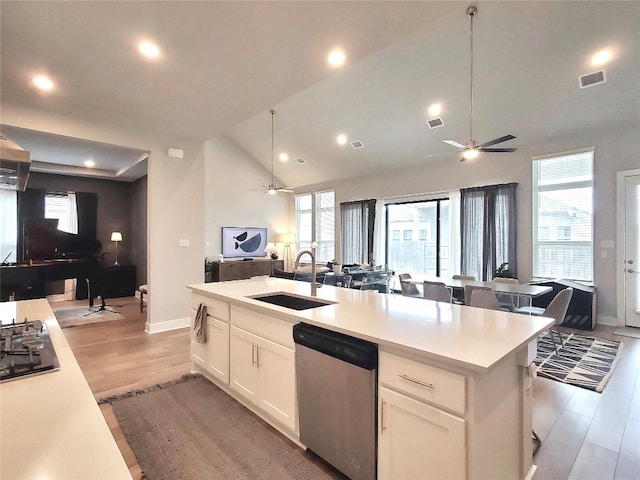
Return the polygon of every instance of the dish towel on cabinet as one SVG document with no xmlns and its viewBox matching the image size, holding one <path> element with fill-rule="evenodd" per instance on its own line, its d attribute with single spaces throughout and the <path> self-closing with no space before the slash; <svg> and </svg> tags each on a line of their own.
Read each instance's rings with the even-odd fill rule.
<svg viewBox="0 0 640 480">
<path fill-rule="evenodd" d="M 194 324 L 195 340 L 196 338 L 197 343 L 206 343 L 206 334 L 207 312 L 207 308 L 205 304 L 200 304 L 197 311 Z"/>
</svg>

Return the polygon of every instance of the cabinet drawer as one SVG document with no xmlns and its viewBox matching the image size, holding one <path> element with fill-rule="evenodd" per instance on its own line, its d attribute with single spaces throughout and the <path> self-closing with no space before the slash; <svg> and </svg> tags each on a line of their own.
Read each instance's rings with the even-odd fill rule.
<svg viewBox="0 0 640 480">
<path fill-rule="evenodd" d="M 443 407 L 447 409 L 464 415 L 466 408 L 466 380 L 464 376 L 387 352 L 381 351 L 379 355 L 379 382 L 396 390 L 408 393 L 412 396 Z"/>
<path fill-rule="evenodd" d="M 215 299 L 195 294 L 192 294 L 192 309 L 196 311 L 198 310 L 200 304 L 205 304 L 207 307 L 207 311 L 208 315 L 229 323 L 229 304 Z"/>
<path fill-rule="evenodd" d="M 293 324 L 287 321 L 275 318 L 233 305 L 231 308 L 231 323 L 247 331 L 258 335 L 284 346 L 294 349 L 293 334 Z"/>
</svg>

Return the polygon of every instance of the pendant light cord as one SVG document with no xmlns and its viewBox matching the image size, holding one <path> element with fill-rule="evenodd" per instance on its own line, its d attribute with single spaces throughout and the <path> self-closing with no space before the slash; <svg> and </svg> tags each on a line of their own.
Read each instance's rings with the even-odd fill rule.
<svg viewBox="0 0 640 480">
<path fill-rule="evenodd" d="M 473 140 L 473 61 L 474 57 L 473 32 L 473 18 L 477 11 L 469 11 L 470 23 L 470 30 L 471 34 L 470 37 L 470 68 L 470 139 Z"/>
<path fill-rule="evenodd" d="M 271 115 L 271 185 L 275 185 L 274 180 L 274 153 L 273 155 L 274 149 L 274 120 L 275 110 L 271 109 L 270 111 Z"/>
</svg>

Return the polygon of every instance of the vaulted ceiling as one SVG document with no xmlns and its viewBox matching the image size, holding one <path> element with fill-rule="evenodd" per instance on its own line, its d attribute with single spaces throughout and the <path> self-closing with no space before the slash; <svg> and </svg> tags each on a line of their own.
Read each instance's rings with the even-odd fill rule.
<svg viewBox="0 0 640 480">
<path fill-rule="evenodd" d="M 28 2 L 3 0 L 0 4 L 1 104 L 61 114 L 83 120 L 198 141 L 224 136 L 232 140 L 268 170 L 271 162 L 270 108 L 275 108 L 275 150 L 289 153 L 288 163 L 275 162 L 276 176 L 291 187 L 388 170 L 443 159 L 459 160 L 461 154 L 441 140 L 449 139 L 464 143 L 469 137 L 470 66 L 468 2 L 379 2 L 375 1 L 223 2 L 74 2 L 58 1 Z M 640 2 L 491 2 L 479 1 L 474 24 L 474 98 L 473 137 L 481 142 L 510 133 L 518 138 L 502 145 L 531 150 L 552 138 L 601 129 L 640 129 Z M 2 132 L 31 153 L 38 162 L 80 164 L 92 142 L 33 131 L 3 122 Z M 144 151 L 101 144 L 106 176 L 131 180 L 142 171 Z M 156 41 L 163 52 L 154 62 L 144 61 L 136 52 L 136 42 L 144 37 Z M 30 76 L 43 71 L 52 77 L 57 89 L 47 94 L 38 93 L 30 84 Z M 325 60 L 329 49 L 340 45 L 348 55 L 346 65 L 339 69 L 330 69 Z M 607 82 L 581 90 L 578 77 L 605 68 Z M 443 127 L 429 129 L 427 107 L 436 101 L 442 105 Z M 613 56 L 605 67 L 591 65 L 592 54 L 606 48 Z M 365 145 L 358 149 L 335 143 L 339 132 Z"/>
</svg>

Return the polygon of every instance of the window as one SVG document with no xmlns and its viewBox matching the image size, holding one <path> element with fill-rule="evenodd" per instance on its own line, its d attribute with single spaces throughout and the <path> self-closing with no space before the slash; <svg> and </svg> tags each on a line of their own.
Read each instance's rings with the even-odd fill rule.
<svg viewBox="0 0 640 480">
<path fill-rule="evenodd" d="M 309 249 L 314 240 L 319 244 L 316 253 L 316 260 L 321 263 L 335 259 L 335 208 L 334 191 L 327 191 L 311 194 L 295 195 L 296 240 L 298 251 Z"/>
<path fill-rule="evenodd" d="M 387 229 L 386 262 L 390 268 L 398 272 L 419 273 L 440 276 L 448 276 L 449 262 L 449 199 L 437 199 L 431 200 L 388 204 L 386 214 Z M 399 235 L 402 231 L 402 241 Z M 415 235 L 417 231 L 417 240 Z"/>
<path fill-rule="evenodd" d="M 10 262 L 15 263 L 17 260 L 17 194 L 15 190 L 0 189 L 0 262 Z"/>
<path fill-rule="evenodd" d="M 340 259 L 343 264 L 361 264 L 366 263 L 375 265 L 374 249 L 376 206 L 376 199 L 371 199 L 340 203 L 341 225 L 341 255 Z"/>
<path fill-rule="evenodd" d="M 593 148 L 585 151 L 542 158 L 534 158 L 533 163 L 533 240 L 533 275 L 537 278 L 562 278 L 589 282 L 593 280 L 592 210 L 593 198 Z"/>
<path fill-rule="evenodd" d="M 45 196 L 45 218 L 52 219 L 58 219 L 58 230 L 70 233 L 78 233 L 78 226 L 76 202 L 76 198 L 73 192 L 67 193 L 47 193 Z"/>
</svg>

